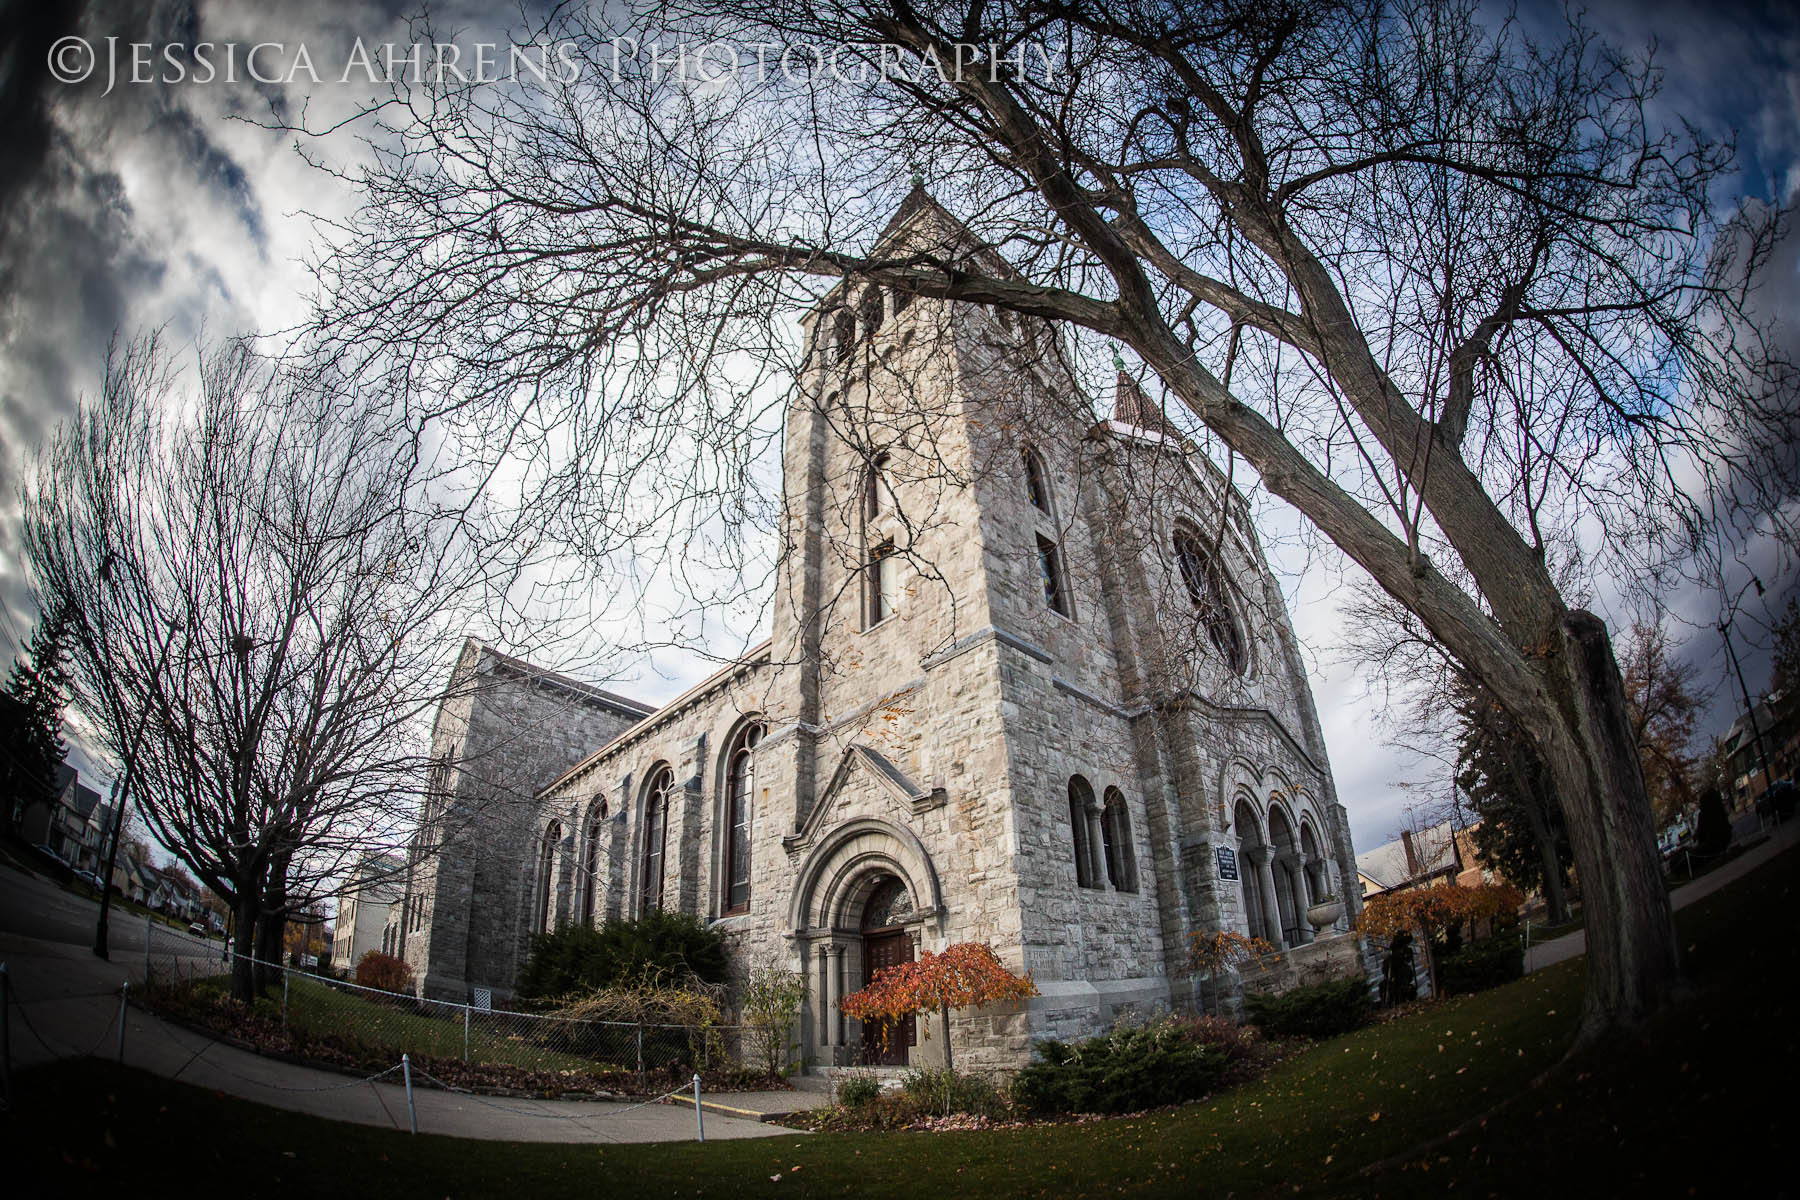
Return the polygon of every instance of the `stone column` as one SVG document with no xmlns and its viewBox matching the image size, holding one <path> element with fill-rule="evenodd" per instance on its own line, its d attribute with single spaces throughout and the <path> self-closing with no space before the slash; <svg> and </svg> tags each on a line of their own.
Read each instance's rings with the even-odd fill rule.
<svg viewBox="0 0 1800 1200">
<path fill-rule="evenodd" d="M 833 1045 L 842 1046 L 847 1045 L 847 1034 L 844 1017 L 839 1006 L 845 992 L 844 945 L 835 943 L 829 946 L 831 990 L 829 1016 L 833 1032 Z"/>
<path fill-rule="evenodd" d="M 1297 877 L 1300 861 L 1296 852 L 1289 850 L 1275 856 L 1273 864 L 1280 896 L 1286 899 L 1286 911 L 1283 916 L 1284 922 L 1290 922 L 1296 930 L 1297 944 L 1305 944 L 1310 941 L 1310 926 L 1306 919 Z"/>
<path fill-rule="evenodd" d="M 1252 929 L 1252 934 L 1280 946 L 1283 940 L 1279 928 L 1279 915 L 1274 892 L 1274 883 L 1271 867 L 1271 851 L 1265 846 L 1255 846 L 1243 850 L 1241 856 L 1249 868 L 1244 881 L 1246 890 L 1254 888 L 1256 894 L 1258 915 L 1261 921 L 1262 929 Z M 1249 877 L 1249 873 L 1254 873 L 1254 879 Z M 1270 908 L 1277 909 L 1273 915 Z"/>
<path fill-rule="evenodd" d="M 823 1050 L 828 1050 L 835 1045 L 833 1038 L 835 1027 L 831 1005 L 830 968 L 829 947 L 821 943 L 817 948 L 818 969 L 817 967 L 818 1045 Z M 829 1059 L 831 1055 L 825 1054 L 820 1057 Z"/>
</svg>

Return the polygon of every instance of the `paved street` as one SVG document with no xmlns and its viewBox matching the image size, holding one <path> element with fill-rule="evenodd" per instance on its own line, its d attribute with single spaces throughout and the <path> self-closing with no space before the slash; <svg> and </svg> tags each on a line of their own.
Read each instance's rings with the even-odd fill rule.
<svg viewBox="0 0 1800 1200">
<path fill-rule="evenodd" d="M 6 863 L 0 863 L 0 955 L 15 993 L 10 1047 L 15 1066 L 87 1054 L 117 1054 L 120 984 L 142 981 L 145 932 L 142 918 L 115 923 L 112 961 L 97 960 L 90 950 L 97 904 Z M 381 1083 L 360 1083 L 345 1075 L 297 1066 L 226 1046 L 132 1008 L 125 1018 L 124 1062 L 162 1075 L 278 1107 L 344 1121 L 401 1129 L 408 1128 L 407 1097 L 398 1072 Z M 414 1090 L 419 1131 L 493 1140 L 617 1143 L 691 1140 L 697 1135 L 694 1110 L 675 1106 L 474 1097 L 421 1087 Z M 704 1118 L 707 1139 L 805 1135 L 782 1127 L 711 1113 Z M 159 959 L 173 948 L 190 952 L 195 961 L 218 954 L 218 944 L 163 928 L 154 934 L 154 950 Z"/>
<path fill-rule="evenodd" d="M 1672 908 L 1678 910 L 1714 892 L 1785 850 L 1800 839 L 1800 820 L 1793 820 L 1777 828 L 1771 827 L 1770 837 L 1764 841 L 1697 879 L 1674 890 L 1670 895 Z M 1526 957 L 1525 971 L 1534 971 L 1585 953 L 1585 933 L 1578 930 L 1562 937 L 1530 947 Z M 1746 839 L 1758 836 L 1754 815 L 1746 831 L 1733 837 Z"/>
</svg>

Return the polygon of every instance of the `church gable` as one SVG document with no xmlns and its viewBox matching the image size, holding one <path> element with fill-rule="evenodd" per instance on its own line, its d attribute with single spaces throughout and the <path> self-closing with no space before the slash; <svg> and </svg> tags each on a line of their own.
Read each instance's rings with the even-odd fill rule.
<svg viewBox="0 0 1800 1200">
<path fill-rule="evenodd" d="M 804 851 L 814 843 L 819 833 L 855 816 L 908 819 L 946 804 L 946 789 L 923 787 L 874 748 L 858 743 L 847 748 L 827 785 L 799 831 L 783 837 L 783 847 L 792 852 Z"/>
</svg>

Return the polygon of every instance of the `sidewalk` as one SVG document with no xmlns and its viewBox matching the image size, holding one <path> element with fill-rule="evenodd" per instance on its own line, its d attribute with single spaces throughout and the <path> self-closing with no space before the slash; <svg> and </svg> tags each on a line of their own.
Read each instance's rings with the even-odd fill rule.
<svg viewBox="0 0 1800 1200">
<path fill-rule="evenodd" d="M 228 1046 L 132 1007 L 126 1011 L 123 1062 L 161 1075 L 282 1109 L 343 1121 L 404 1130 L 410 1127 L 406 1093 L 398 1068 L 378 1083 L 292 1064 Z M 109 1058 L 118 1054 L 119 985 L 142 982 L 129 961 L 108 964 L 81 948 L 0 931 L 0 962 L 5 962 L 13 992 L 11 1044 L 14 1067 L 91 1054 Z M 694 1108 L 663 1104 L 534 1100 L 459 1094 L 420 1085 L 413 1090 L 419 1132 L 467 1138 L 531 1142 L 614 1143 L 693 1141 L 697 1134 Z M 741 1117 L 708 1107 L 704 1120 L 707 1140 L 795 1135 L 800 1132 L 762 1123 L 760 1112 Z M 727 1107 L 742 1107 L 745 1096 L 787 1099 L 795 1093 L 732 1093 L 718 1098 Z"/>
<path fill-rule="evenodd" d="M 1776 828 L 1767 839 L 1712 871 L 1670 893 L 1671 907 L 1678 910 L 1712 893 L 1778 855 L 1800 841 L 1800 818 Z M 1529 947 L 1525 963 L 1525 972 L 1539 970 L 1585 953 L 1585 930 L 1578 931 Z"/>
</svg>

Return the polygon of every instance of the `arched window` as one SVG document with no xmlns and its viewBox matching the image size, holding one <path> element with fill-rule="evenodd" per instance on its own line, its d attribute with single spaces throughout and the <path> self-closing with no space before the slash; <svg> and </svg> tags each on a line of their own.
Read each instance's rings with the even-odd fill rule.
<svg viewBox="0 0 1800 1200">
<path fill-rule="evenodd" d="M 751 834 L 753 810 L 753 753 L 764 732 L 762 724 L 749 722 L 739 731 L 727 753 L 725 799 L 725 890 L 723 911 L 728 914 L 748 912 L 751 886 Z"/>
<path fill-rule="evenodd" d="M 642 852 L 642 871 L 640 883 L 640 914 L 662 907 L 663 897 L 664 855 L 667 825 L 669 796 L 674 784 L 672 769 L 663 765 L 655 771 L 646 794 L 644 809 Z"/>
<path fill-rule="evenodd" d="M 1308 906 L 1319 903 L 1321 899 L 1329 890 L 1329 869 L 1319 850 L 1319 844 L 1311 820 L 1304 816 L 1301 820 L 1301 835 L 1300 842 L 1302 865 L 1307 895 L 1306 900 Z"/>
<path fill-rule="evenodd" d="M 607 806 L 604 799 L 596 798 L 589 806 L 583 859 L 581 920 L 583 924 L 592 925 L 599 906 L 599 896 L 604 876 L 601 864 L 602 837 L 607 815 Z"/>
<path fill-rule="evenodd" d="M 1042 461 L 1033 449 L 1024 448 L 1022 454 L 1027 496 L 1033 506 L 1047 514 L 1051 512 L 1050 494 Z"/>
<path fill-rule="evenodd" d="M 1046 605 L 1054 611 L 1066 616 L 1071 614 L 1059 548 L 1054 542 L 1039 534 L 1036 538 L 1036 554 L 1040 581 Z"/>
<path fill-rule="evenodd" d="M 1173 544 L 1177 567 L 1196 614 L 1196 618 L 1209 640 L 1235 674 L 1242 674 L 1248 669 L 1248 656 L 1241 628 L 1231 606 L 1229 584 L 1214 555 L 1191 528 L 1181 527 L 1175 532 Z"/>
<path fill-rule="evenodd" d="M 888 475 L 890 456 L 884 452 L 873 457 L 866 477 L 864 491 L 864 518 L 868 523 L 877 520 L 888 508 L 891 502 L 891 493 Z"/>
<path fill-rule="evenodd" d="M 848 360 L 854 347 L 856 328 L 856 318 L 850 310 L 846 308 L 837 311 L 834 316 L 832 326 L 832 335 L 836 362 L 841 363 Z"/>
<path fill-rule="evenodd" d="M 1096 831 L 1094 827 L 1094 795 L 1091 787 L 1082 776 L 1072 776 L 1068 786 L 1069 810 L 1078 887 L 1094 888 L 1099 886 L 1096 858 Z"/>
<path fill-rule="evenodd" d="M 1115 889 L 1122 892 L 1136 892 L 1138 888 L 1135 867 L 1135 850 L 1132 842 L 1129 815 L 1124 795 L 1117 788 L 1109 788 L 1106 793 L 1101 822 L 1105 862 L 1109 880 Z"/>
<path fill-rule="evenodd" d="M 551 893 L 554 881 L 555 855 L 563 834 L 560 822 L 552 821 L 544 832 L 539 858 L 536 886 L 537 910 L 534 926 L 537 932 L 550 932 L 553 909 Z"/>
<path fill-rule="evenodd" d="M 885 296 L 879 288 L 871 287 L 864 292 L 860 307 L 862 330 L 865 336 L 870 336 L 882 326 L 885 316 Z"/>
</svg>

